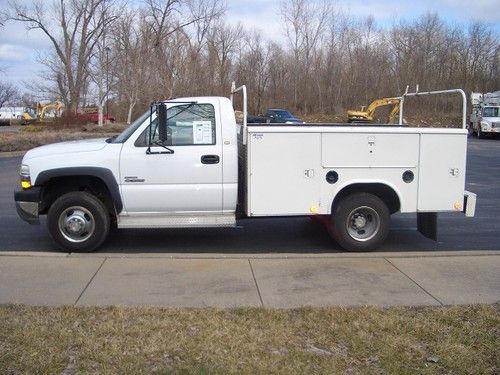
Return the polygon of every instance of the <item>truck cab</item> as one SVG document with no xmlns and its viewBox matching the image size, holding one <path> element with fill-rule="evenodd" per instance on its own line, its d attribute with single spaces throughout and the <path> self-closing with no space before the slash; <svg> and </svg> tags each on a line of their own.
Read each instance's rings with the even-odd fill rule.
<svg viewBox="0 0 500 375">
<path fill-rule="evenodd" d="M 486 135 L 491 135 L 500 134 L 500 91 L 495 91 L 497 92 L 483 94 L 479 93 L 471 93 L 472 111 L 470 116 L 469 131 L 472 135 L 476 135 L 480 138 L 482 138 Z"/>
<path fill-rule="evenodd" d="M 484 133 L 489 133 L 496 134 L 500 133 L 500 106 L 484 106 L 482 110 L 478 131 L 481 135 Z"/>
</svg>

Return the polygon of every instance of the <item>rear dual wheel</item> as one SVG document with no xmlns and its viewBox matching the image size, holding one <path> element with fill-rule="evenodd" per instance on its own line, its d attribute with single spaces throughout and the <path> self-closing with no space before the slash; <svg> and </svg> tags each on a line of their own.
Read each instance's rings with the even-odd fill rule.
<svg viewBox="0 0 500 375">
<path fill-rule="evenodd" d="M 329 232 L 337 243 L 343 248 L 348 251 L 372 251 L 381 245 L 385 240 L 389 232 L 390 214 L 388 207 L 380 198 L 372 194 L 366 193 L 354 193 L 344 198 L 334 207 L 329 227 Z"/>
</svg>

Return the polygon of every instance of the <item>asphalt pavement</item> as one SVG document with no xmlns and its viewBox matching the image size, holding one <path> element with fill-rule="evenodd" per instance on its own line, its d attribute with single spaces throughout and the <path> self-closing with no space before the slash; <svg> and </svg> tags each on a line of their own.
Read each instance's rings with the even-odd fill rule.
<svg viewBox="0 0 500 375">
<path fill-rule="evenodd" d="M 215 229 L 121 230 L 114 232 L 99 252 L 104 253 L 132 254 L 136 253 L 185 254 L 214 253 L 227 254 L 305 254 L 318 253 L 325 254 L 343 251 L 328 235 L 323 226 L 308 218 L 265 218 L 243 220 L 238 228 Z M 489 250 L 500 250 L 500 233 L 498 221 L 500 208 L 500 140 L 470 138 L 469 143 L 466 182 L 466 188 L 478 195 L 476 214 L 475 218 L 466 218 L 463 214 L 453 213 L 440 214 L 438 220 L 438 242 L 423 237 L 416 229 L 415 214 L 397 214 L 392 216 L 391 230 L 386 242 L 378 251 L 383 252 Z M 22 157 L 6 157 L 0 159 L 0 251 L 57 251 L 58 249 L 49 236 L 43 216 L 41 225 L 28 225 L 17 216 L 13 199 L 13 192 L 18 182 L 18 172 Z"/>
</svg>

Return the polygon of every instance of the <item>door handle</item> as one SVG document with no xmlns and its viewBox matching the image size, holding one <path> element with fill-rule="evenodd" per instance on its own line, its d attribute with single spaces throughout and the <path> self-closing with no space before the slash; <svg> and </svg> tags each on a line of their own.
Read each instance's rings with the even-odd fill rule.
<svg viewBox="0 0 500 375">
<path fill-rule="evenodd" d="M 205 155 L 201 156 L 201 163 L 204 164 L 218 164 L 220 160 L 220 157 L 217 155 Z"/>
</svg>

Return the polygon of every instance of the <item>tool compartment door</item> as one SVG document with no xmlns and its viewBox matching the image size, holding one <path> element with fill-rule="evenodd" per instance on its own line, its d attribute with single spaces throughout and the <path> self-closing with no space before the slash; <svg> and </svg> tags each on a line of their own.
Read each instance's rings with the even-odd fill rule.
<svg viewBox="0 0 500 375">
<path fill-rule="evenodd" d="M 419 149 L 419 134 L 395 134 L 373 133 L 331 133 L 329 134 L 323 134 L 322 153 L 322 165 L 326 168 L 339 168 L 343 167 L 350 168 L 374 167 L 379 168 L 416 168 L 418 163 Z"/>
<path fill-rule="evenodd" d="M 306 215 L 319 206 L 320 189 L 319 188 L 321 145 L 321 135 L 317 133 L 262 133 L 249 133 L 249 151 L 248 188 L 249 200 L 248 215 L 253 216 L 269 216 Z"/>
<path fill-rule="evenodd" d="M 465 182 L 467 137 L 467 134 L 423 134 L 421 142 L 420 170 L 420 174 L 418 194 L 418 211 L 423 212 L 450 211 L 462 211 Z"/>
</svg>

